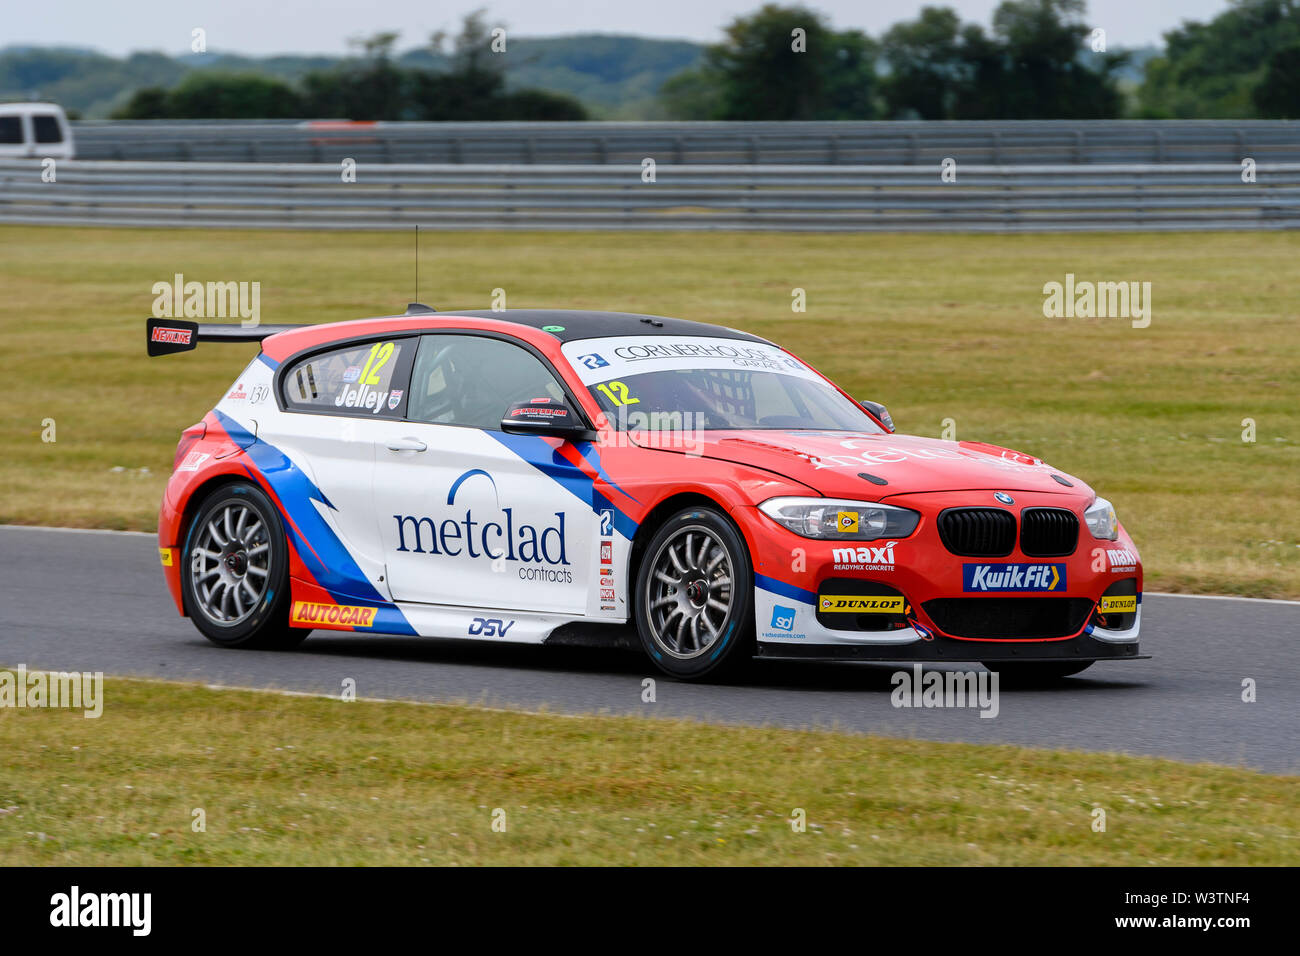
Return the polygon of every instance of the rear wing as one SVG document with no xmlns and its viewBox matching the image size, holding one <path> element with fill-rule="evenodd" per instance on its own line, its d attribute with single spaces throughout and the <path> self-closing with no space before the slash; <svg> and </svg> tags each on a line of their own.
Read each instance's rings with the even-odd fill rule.
<svg viewBox="0 0 1300 956">
<path fill-rule="evenodd" d="M 149 318 L 146 323 L 147 351 L 150 357 L 191 350 L 201 341 L 234 343 L 243 342 L 259 342 L 270 336 L 280 332 L 306 327 L 302 325 L 260 325 L 249 327 L 230 324 L 201 324 L 185 320 Z"/>
</svg>

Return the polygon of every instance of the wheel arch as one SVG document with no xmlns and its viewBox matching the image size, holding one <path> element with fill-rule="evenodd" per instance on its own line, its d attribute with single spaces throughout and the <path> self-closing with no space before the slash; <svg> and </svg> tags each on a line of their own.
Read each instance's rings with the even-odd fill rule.
<svg viewBox="0 0 1300 956">
<path fill-rule="evenodd" d="M 242 483 L 250 483 L 257 486 L 257 482 L 246 475 L 230 472 L 223 472 L 207 478 L 188 492 L 177 527 L 177 546 L 183 549 L 188 537 L 190 527 L 195 515 L 204 502 L 220 487 Z"/>
<path fill-rule="evenodd" d="M 175 546 L 180 554 L 177 585 L 175 596 L 178 608 L 182 616 L 191 617 L 181 594 L 179 578 L 185 566 L 184 552 L 189 539 L 190 529 L 196 515 L 206 500 L 223 487 L 239 484 L 249 484 L 266 493 L 260 482 L 246 474 L 230 471 L 224 471 L 205 478 L 191 489 L 187 489 L 185 500 L 176 525 Z M 273 497 L 267 495 L 274 509 L 283 523 L 283 516 Z M 290 588 L 293 583 L 290 575 Z"/>
<path fill-rule="evenodd" d="M 639 524 L 632 541 L 627 572 L 626 591 L 629 595 L 629 619 L 635 619 L 636 581 L 640 566 L 645 556 L 645 549 L 660 527 L 674 514 L 692 506 L 709 507 L 722 513 L 736 529 L 746 547 L 751 565 L 754 563 L 753 544 L 747 531 L 722 501 L 698 491 L 685 491 L 672 494 L 655 504 Z"/>
</svg>

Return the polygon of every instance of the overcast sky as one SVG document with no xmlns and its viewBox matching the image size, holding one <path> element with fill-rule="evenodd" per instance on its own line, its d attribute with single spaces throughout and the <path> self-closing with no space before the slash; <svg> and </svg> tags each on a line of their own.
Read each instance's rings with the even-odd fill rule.
<svg viewBox="0 0 1300 956">
<path fill-rule="evenodd" d="M 0 43 L 89 47 L 117 55 L 138 50 L 188 52 L 193 28 L 206 29 L 208 51 L 260 54 L 280 52 L 345 53 L 348 38 L 388 30 L 400 31 L 399 49 L 422 45 L 435 29 L 455 29 L 463 14 L 483 5 L 493 21 L 504 21 L 510 35 L 533 36 L 596 32 L 714 41 L 726 21 L 760 7 L 762 0 L 493 0 L 448 3 L 413 0 L 166 0 L 5 0 Z M 1137 46 L 1159 41 L 1161 34 L 1186 19 L 1207 20 L 1227 7 L 1227 0 L 1091 0 L 1087 7 L 1090 25 L 1106 29 L 1108 46 Z M 957 8 L 964 19 L 987 24 L 999 0 L 811 0 L 806 4 L 829 15 L 834 27 L 863 29 L 875 36 L 896 21 L 913 19 L 924 4 Z"/>
</svg>

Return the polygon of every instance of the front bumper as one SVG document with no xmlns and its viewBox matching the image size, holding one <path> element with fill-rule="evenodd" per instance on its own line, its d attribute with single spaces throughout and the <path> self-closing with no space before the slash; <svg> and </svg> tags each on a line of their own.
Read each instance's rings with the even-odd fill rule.
<svg viewBox="0 0 1300 956">
<path fill-rule="evenodd" d="M 1039 661 L 1138 659 L 1143 569 L 1133 543 L 1122 529 L 1117 542 L 1097 541 L 1082 528 L 1075 552 L 1061 557 L 1037 557 L 1018 550 L 998 558 L 963 557 L 949 552 L 938 535 L 933 517 L 941 508 L 962 502 L 966 495 L 942 492 L 906 503 L 923 514 L 915 533 L 887 548 L 880 541 L 850 557 L 842 544 L 801 538 L 759 515 L 756 525 L 754 610 L 759 658 L 885 661 Z M 1020 494 L 1022 507 L 1068 507 L 1059 496 Z"/>
</svg>

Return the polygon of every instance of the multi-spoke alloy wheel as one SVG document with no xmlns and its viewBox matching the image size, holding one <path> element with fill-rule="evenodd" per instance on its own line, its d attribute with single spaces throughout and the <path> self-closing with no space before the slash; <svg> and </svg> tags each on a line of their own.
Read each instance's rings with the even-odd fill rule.
<svg viewBox="0 0 1300 956">
<path fill-rule="evenodd" d="M 677 677 L 699 677 L 744 654 L 734 649 L 748 643 L 740 637 L 748 632 L 752 592 L 752 573 L 743 540 L 723 514 L 707 507 L 682 511 L 663 524 L 646 548 L 638 573 L 638 631 L 649 654 L 662 669 Z"/>
<path fill-rule="evenodd" d="M 734 582 L 726 549 L 710 531 L 701 525 L 688 525 L 663 543 L 652 560 L 653 578 L 650 585 L 649 606 L 653 638 L 662 651 L 680 659 L 693 659 L 706 652 L 721 636 L 731 614 Z"/>
<path fill-rule="evenodd" d="M 286 647 L 298 643 L 309 632 L 288 626 L 288 550 L 278 513 L 266 495 L 255 485 L 241 482 L 220 487 L 205 499 L 189 525 L 182 553 L 187 561 L 180 571 L 185 606 L 197 627 L 214 643 L 234 647 Z"/>
<path fill-rule="evenodd" d="M 198 610 L 215 623 L 229 626 L 241 623 L 252 614 L 266 594 L 271 562 L 271 546 L 266 523 L 244 503 L 233 501 L 221 505 L 198 530 L 198 538 L 191 544 L 190 573 Z"/>
</svg>

